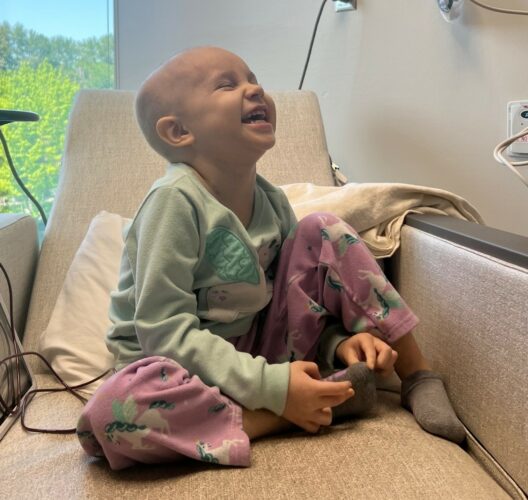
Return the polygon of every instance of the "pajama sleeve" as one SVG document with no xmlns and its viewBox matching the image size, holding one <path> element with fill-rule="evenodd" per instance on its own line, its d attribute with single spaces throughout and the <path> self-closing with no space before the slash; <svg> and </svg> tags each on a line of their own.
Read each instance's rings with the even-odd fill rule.
<svg viewBox="0 0 528 500">
<path fill-rule="evenodd" d="M 224 393 L 248 409 L 266 408 L 281 416 L 285 406 L 289 381 L 289 363 L 269 365 L 261 355 L 255 358 L 246 353 L 238 352 L 230 342 L 206 329 L 200 329 L 200 321 L 197 315 L 197 299 L 194 290 L 194 272 L 202 251 L 200 237 L 200 220 L 192 204 L 181 191 L 170 187 L 162 187 L 152 192 L 146 200 L 137 215 L 132 233 L 134 237 L 127 241 L 130 275 L 122 277 L 118 294 L 131 294 L 130 283 L 134 283 L 134 294 L 127 300 L 135 302 L 133 323 L 143 356 L 163 356 L 173 359 L 187 369 L 191 375 L 198 375 L 206 385 L 216 386 Z M 113 340 L 119 339 L 121 346 L 126 346 L 126 339 L 120 338 L 118 324 L 108 340 L 110 350 Z"/>
</svg>

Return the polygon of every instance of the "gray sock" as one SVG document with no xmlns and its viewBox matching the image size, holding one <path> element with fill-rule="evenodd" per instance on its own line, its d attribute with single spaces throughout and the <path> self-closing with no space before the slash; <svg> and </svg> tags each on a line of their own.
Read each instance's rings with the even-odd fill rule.
<svg viewBox="0 0 528 500">
<path fill-rule="evenodd" d="M 407 377 L 402 381 L 401 394 L 401 405 L 412 412 L 416 420 L 423 429 L 430 433 L 460 444 L 465 438 L 466 433 L 463 425 L 458 418 L 450 402 L 441 377 L 438 373 L 427 370 L 420 370 Z"/>
<path fill-rule="evenodd" d="M 357 416 L 364 414 L 374 406 L 376 402 L 376 389 L 374 373 L 370 370 L 364 362 L 358 362 L 343 370 L 339 371 L 324 379 L 332 381 L 343 381 L 347 380 L 351 382 L 355 395 L 343 403 L 337 406 L 332 409 L 334 418 Z"/>
</svg>

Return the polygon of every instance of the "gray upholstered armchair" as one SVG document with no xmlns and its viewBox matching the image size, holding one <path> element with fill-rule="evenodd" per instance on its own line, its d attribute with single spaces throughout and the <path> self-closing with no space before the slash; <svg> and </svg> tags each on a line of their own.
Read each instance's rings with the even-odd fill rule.
<svg viewBox="0 0 528 500">
<path fill-rule="evenodd" d="M 314 436 L 298 432 L 263 439 L 253 444 L 252 466 L 248 469 L 224 468 L 189 462 L 136 468 L 115 474 L 101 461 L 85 457 L 74 435 L 57 436 L 24 432 L 18 422 L 0 443 L 0 492 L 9 498 L 175 498 L 455 498 L 478 499 L 523 498 L 528 488 L 528 306 L 528 240 L 448 217 L 411 216 L 402 230 L 400 251 L 385 264 L 392 279 L 422 321 L 415 334 L 436 369 L 444 374 L 449 394 L 469 434 L 464 448 L 425 433 L 399 404 L 398 388 L 380 389 L 377 410 L 367 418 L 346 421 Z M 81 91 L 72 110 L 58 192 L 40 252 L 37 251 L 35 223 L 28 217 L 0 216 L 0 258 L 12 276 L 15 292 L 16 324 L 27 350 L 39 349 L 39 339 L 47 327 L 70 265 L 94 215 L 103 210 L 130 218 L 153 180 L 162 174 L 165 162 L 148 148 L 136 126 L 132 111 L 133 93 L 119 91 Z M 304 182 L 327 185 L 334 184 L 317 99 L 312 93 L 296 91 L 273 94 L 279 111 L 278 144 L 259 164 L 260 172 L 276 184 Z M 33 426 L 74 426 L 81 407 L 75 399 L 65 393 L 37 397 L 28 409 L 27 419 Z M 56 384 L 42 364 L 31 363 L 40 386 Z"/>
</svg>

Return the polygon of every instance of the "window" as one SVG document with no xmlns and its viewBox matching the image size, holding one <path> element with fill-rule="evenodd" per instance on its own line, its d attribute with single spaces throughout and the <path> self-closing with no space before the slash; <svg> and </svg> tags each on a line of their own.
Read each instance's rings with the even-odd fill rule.
<svg viewBox="0 0 528 500">
<path fill-rule="evenodd" d="M 75 94 L 80 88 L 114 88 L 114 76 L 113 0 L 0 0 L 0 109 L 13 109 L 36 112 L 41 118 L 38 122 L 13 123 L 2 126 L 2 131 L 7 141 L 14 164 L 23 182 L 49 215 L 57 184 L 68 114 Z M 22 212 L 29 213 L 38 218 L 40 214 L 13 179 L 3 151 L 0 147 L 0 212 Z"/>
</svg>

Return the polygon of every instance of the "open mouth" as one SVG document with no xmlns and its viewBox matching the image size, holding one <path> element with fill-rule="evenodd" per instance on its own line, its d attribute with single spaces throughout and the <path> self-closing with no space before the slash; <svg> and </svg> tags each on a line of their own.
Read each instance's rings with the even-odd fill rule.
<svg viewBox="0 0 528 500">
<path fill-rule="evenodd" d="M 242 123 L 248 124 L 255 123 L 267 123 L 267 114 L 265 108 L 258 108 L 251 111 L 242 117 Z"/>
</svg>

